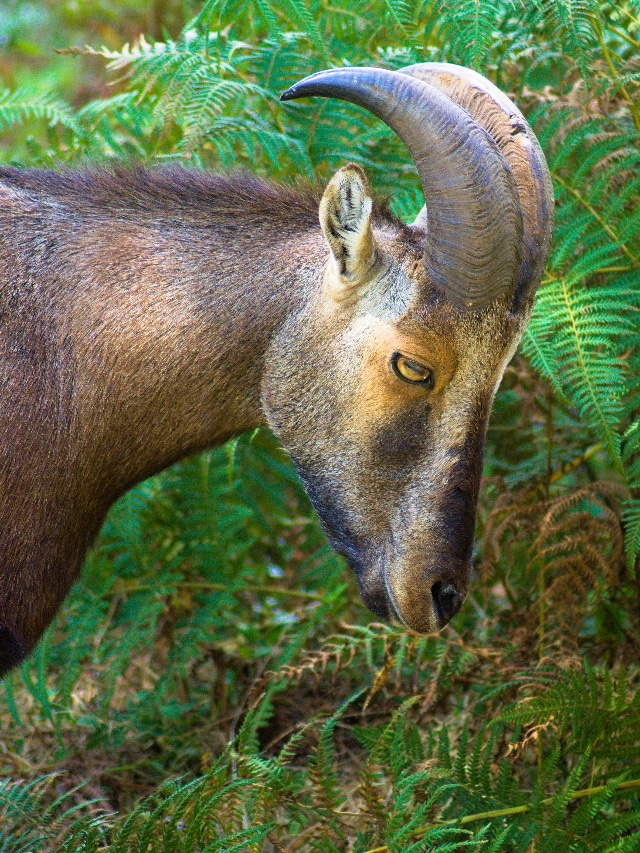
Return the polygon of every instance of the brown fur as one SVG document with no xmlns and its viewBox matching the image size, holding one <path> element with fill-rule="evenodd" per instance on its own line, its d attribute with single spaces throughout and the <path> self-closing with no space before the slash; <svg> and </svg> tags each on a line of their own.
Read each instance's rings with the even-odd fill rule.
<svg viewBox="0 0 640 853">
<path fill-rule="evenodd" d="M 318 221 L 319 193 L 274 187 L 247 175 L 220 177 L 181 169 L 44 172 L 0 168 L 0 675 L 31 651 L 71 586 L 110 505 L 133 484 L 189 454 L 268 422 L 289 450 L 334 545 L 347 556 L 358 575 L 365 602 L 381 617 L 399 619 L 417 630 L 434 630 L 441 622 L 431 598 L 436 584 L 453 582 L 465 595 L 486 423 L 496 384 L 527 320 L 498 305 L 478 316 L 463 316 L 436 293 L 423 270 L 421 234 L 397 222 L 382 209 L 351 221 L 352 204 L 368 205 L 368 186 L 359 169 L 338 172 L 344 193 L 339 199 L 332 183 L 325 193 L 325 208 L 335 212 L 335 223 L 322 216 L 322 228 L 336 234 L 330 253 Z M 420 357 L 434 369 L 437 381 L 430 395 L 397 380 L 389 370 L 389 357 L 396 348 Z M 348 299 L 344 299 L 348 254 L 358 275 Z M 354 243 L 345 232 L 361 228 Z"/>
</svg>

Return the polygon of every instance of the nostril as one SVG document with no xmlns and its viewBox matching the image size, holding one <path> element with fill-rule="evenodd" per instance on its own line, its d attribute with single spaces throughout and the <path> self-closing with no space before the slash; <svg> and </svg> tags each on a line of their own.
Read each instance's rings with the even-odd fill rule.
<svg viewBox="0 0 640 853">
<path fill-rule="evenodd" d="M 449 583 L 437 582 L 432 586 L 432 594 L 438 617 L 442 627 L 451 620 L 461 607 L 464 597 L 453 584 Z"/>
</svg>

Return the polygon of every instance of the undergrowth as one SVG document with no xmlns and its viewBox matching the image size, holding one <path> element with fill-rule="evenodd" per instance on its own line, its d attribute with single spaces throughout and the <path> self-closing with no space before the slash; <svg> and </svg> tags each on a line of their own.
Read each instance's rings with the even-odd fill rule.
<svg viewBox="0 0 640 853">
<path fill-rule="evenodd" d="M 462 611 L 441 635 L 419 638 L 370 622 L 342 561 L 329 548 L 286 456 L 262 430 L 178 465 L 136 488 L 115 506 L 68 602 L 30 661 L 3 682 L 0 703 L 0 851 L 37 851 L 347 851 L 351 853 L 640 851 L 640 738 L 638 556 L 640 549 L 640 376 L 638 350 L 640 262 L 639 152 L 640 3 L 587 0 L 475 0 L 468 2 L 210 0 L 204 4 L 154 3 L 152 21 L 135 0 L 110 13 L 107 46 L 101 48 L 100 29 L 87 29 L 92 46 L 74 42 L 79 17 L 106 16 L 103 0 L 53 4 L 40 12 L 64 52 L 29 71 L 21 21 L 30 21 L 27 2 L 12 0 L 0 20 L 13 22 L 2 44 L 4 68 L 16 69 L 0 99 L 0 143 L 4 161 L 44 167 L 92 162 L 180 160 L 195 168 L 245 168 L 281 181 L 300 175 L 323 182 L 347 160 L 361 164 L 398 215 L 410 220 L 422 205 L 417 177 L 399 140 L 375 118 L 345 103 L 317 100 L 282 106 L 277 96 L 300 77 L 330 65 L 375 64 L 393 68 L 424 60 L 454 61 L 478 69 L 515 98 L 533 124 L 549 160 L 558 204 L 552 253 L 523 348 L 506 373 L 490 425 L 471 594 Z M 83 91 L 67 69 L 75 62 L 90 82 Z M 106 91 L 95 63 L 105 63 L 111 88 Z M 150 26 L 131 41 L 131 19 Z"/>
</svg>

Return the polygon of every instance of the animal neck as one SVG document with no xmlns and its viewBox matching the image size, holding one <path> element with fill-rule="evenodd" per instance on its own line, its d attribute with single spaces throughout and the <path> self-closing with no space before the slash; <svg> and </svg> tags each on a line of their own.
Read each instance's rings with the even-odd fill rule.
<svg viewBox="0 0 640 853">
<path fill-rule="evenodd" d="M 185 456 L 263 423 L 260 395 L 266 354 L 276 330 L 317 288 L 326 254 L 312 201 L 249 179 L 218 179 L 183 171 L 43 173 L 0 170 L 14 218 L 5 253 L 0 255 L 0 381 L 0 505 L 0 575 L 8 579 L 0 589 L 0 676 L 34 645 L 78 573 L 87 548 L 114 500 L 132 485 Z"/>
<path fill-rule="evenodd" d="M 318 284 L 326 252 L 318 226 L 284 220 L 277 206 L 271 212 L 263 199 L 258 222 L 255 209 L 207 210 L 199 227 L 150 223 L 121 228 L 114 249 L 106 238 L 100 248 L 119 253 L 117 277 L 111 273 L 106 255 L 91 285 L 79 290 L 70 320 L 75 364 L 72 404 L 76 434 L 69 446 L 80 448 L 83 458 L 77 460 L 78 482 L 85 491 L 90 483 L 107 504 L 132 485 L 185 456 L 222 442 L 232 436 L 264 424 L 261 389 L 266 353 L 276 330 Z"/>
</svg>

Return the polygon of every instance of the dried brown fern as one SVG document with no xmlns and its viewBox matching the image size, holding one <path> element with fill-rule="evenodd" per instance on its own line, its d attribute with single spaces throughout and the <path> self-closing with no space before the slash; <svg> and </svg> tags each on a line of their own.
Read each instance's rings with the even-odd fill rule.
<svg viewBox="0 0 640 853">
<path fill-rule="evenodd" d="M 625 495 L 624 487 L 611 483 L 597 482 L 545 499 L 543 486 L 534 486 L 515 492 L 505 492 L 496 501 L 485 526 L 483 572 L 486 577 L 497 576 L 503 583 L 521 630 L 520 643 L 537 643 L 540 651 L 564 653 L 576 650 L 585 619 L 605 594 L 617 587 L 624 564 L 624 543 L 620 515 L 620 503 Z"/>
</svg>

